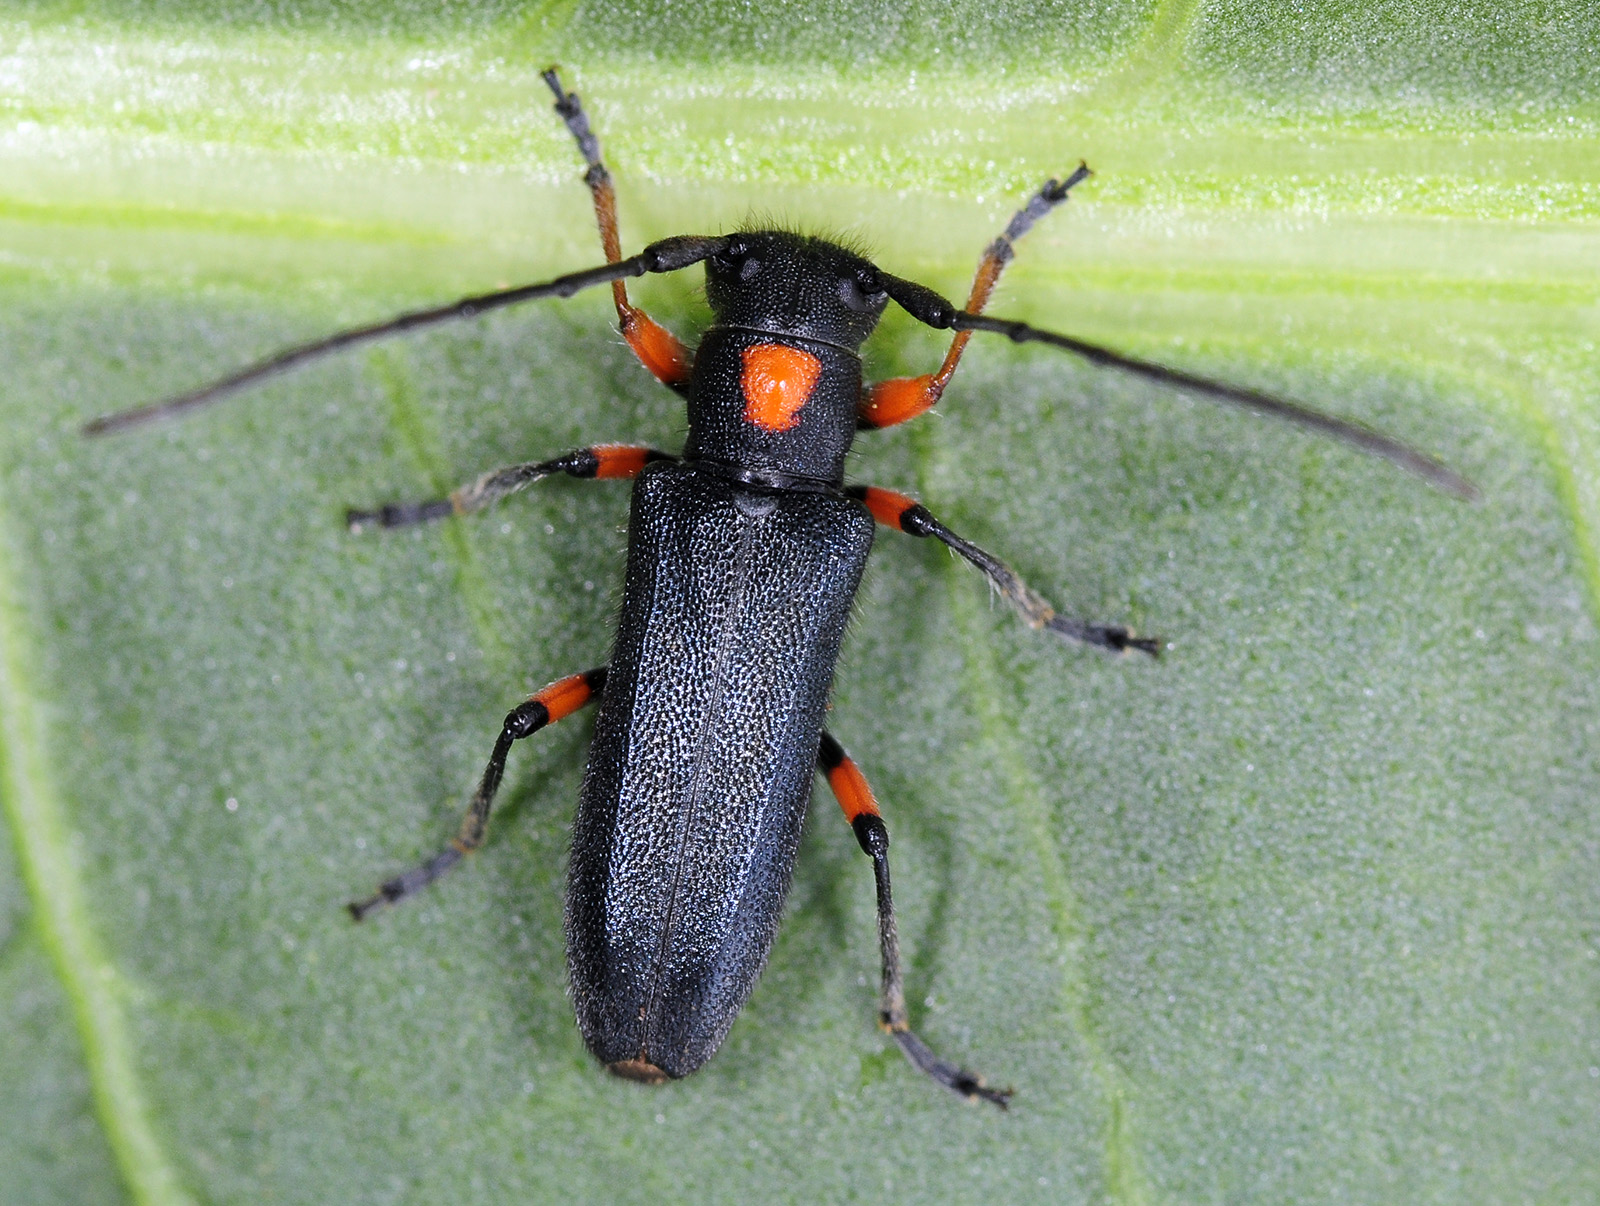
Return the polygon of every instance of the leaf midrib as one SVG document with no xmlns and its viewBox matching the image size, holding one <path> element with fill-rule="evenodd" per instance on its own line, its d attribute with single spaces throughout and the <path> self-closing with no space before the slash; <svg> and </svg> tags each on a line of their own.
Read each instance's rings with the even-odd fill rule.
<svg viewBox="0 0 1600 1206">
<path fill-rule="evenodd" d="M 150 1206 L 180 1206 L 191 1201 L 154 1127 L 127 1031 L 117 970 L 104 953 L 88 912 L 86 894 L 73 855 L 61 803 L 48 763 L 42 705 L 33 688 L 30 631 L 14 584 L 25 579 L 4 502 L 0 494 L 0 793 L 38 934 L 70 1001 L 99 1119 L 133 1198 Z"/>
</svg>

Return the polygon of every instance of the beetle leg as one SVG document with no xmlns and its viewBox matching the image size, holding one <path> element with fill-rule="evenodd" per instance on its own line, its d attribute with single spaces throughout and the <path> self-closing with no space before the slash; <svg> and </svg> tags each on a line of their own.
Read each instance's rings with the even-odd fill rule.
<svg viewBox="0 0 1600 1206">
<path fill-rule="evenodd" d="M 548 476 L 561 472 L 580 479 L 632 479 L 649 463 L 678 459 L 671 454 L 645 446 L 623 445 L 598 445 L 572 451 L 550 460 L 518 464 L 491 471 L 453 491 L 448 498 L 385 504 L 375 510 L 348 509 L 346 521 L 351 531 L 360 532 L 369 522 L 384 527 L 407 526 L 453 515 L 463 515 L 478 511 Z"/>
<path fill-rule="evenodd" d="M 859 427 L 870 429 L 892 426 L 918 416 L 936 405 L 953 375 L 970 338 L 970 331 L 956 332 L 940 368 L 935 374 L 885 380 L 869 387 L 862 396 L 858 414 Z M 1005 231 L 986 248 L 978 265 L 965 309 L 970 314 L 982 314 L 1004 269 L 1014 255 L 1014 245 L 1037 221 L 1066 199 L 1071 188 L 1092 173 L 1083 163 L 1064 181 L 1050 179 L 1011 220 Z"/>
<path fill-rule="evenodd" d="M 599 145 L 577 95 L 563 90 L 557 69 L 552 67 L 541 75 L 556 97 L 555 109 L 565 122 L 586 162 L 585 182 L 590 190 L 602 244 L 608 264 L 621 260 L 614 185 L 603 159 Z M 624 281 L 616 280 L 612 287 L 621 333 L 642 364 L 662 382 L 677 389 L 687 383 L 692 367 L 693 356 L 678 339 L 629 301 Z"/>
<path fill-rule="evenodd" d="M 436 881 L 482 843 L 493 801 L 503 776 L 506 759 L 513 743 L 557 722 L 598 697 L 603 689 L 607 668 L 601 667 L 554 682 L 517 706 L 508 715 L 456 838 L 430 860 L 383 883 L 373 897 L 346 906 L 358 923 L 376 908 L 395 903 Z"/>
<path fill-rule="evenodd" d="M 889 835 L 866 779 L 832 734 L 822 733 L 818 762 L 863 850 L 873 859 L 882 972 L 879 1024 L 890 1033 L 911 1063 L 938 1083 L 969 1100 L 985 1100 L 1005 1110 L 1013 1090 L 988 1088 L 982 1077 L 938 1056 L 910 1028 L 905 1000 L 888 860 Z"/>
<path fill-rule="evenodd" d="M 902 494 L 877 487 L 853 486 L 846 489 L 846 494 L 864 503 L 879 524 L 919 537 L 935 537 L 981 571 L 1031 627 L 1048 630 L 1064 638 L 1120 652 L 1135 649 L 1156 658 L 1163 644 L 1160 638 L 1137 636 L 1125 626 L 1095 623 L 1061 615 L 1014 570 L 978 546 L 957 535 L 937 519 L 923 505 Z"/>
</svg>

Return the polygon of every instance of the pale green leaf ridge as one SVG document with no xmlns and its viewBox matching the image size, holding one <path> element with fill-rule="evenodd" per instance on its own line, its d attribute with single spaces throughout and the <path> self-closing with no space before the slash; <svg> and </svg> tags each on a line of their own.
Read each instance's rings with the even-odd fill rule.
<svg viewBox="0 0 1600 1206">
<path fill-rule="evenodd" d="M 155 1129 L 119 998 L 122 990 L 119 972 L 102 950 L 94 929 L 50 763 L 41 702 L 34 692 L 29 654 L 32 638 L 17 592 L 19 562 L 0 495 L 0 793 L 38 932 L 70 1000 L 101 1123 L 130 1193 L 145 1206 L 183 1206 L 191 1201 Z"/>
</svg>

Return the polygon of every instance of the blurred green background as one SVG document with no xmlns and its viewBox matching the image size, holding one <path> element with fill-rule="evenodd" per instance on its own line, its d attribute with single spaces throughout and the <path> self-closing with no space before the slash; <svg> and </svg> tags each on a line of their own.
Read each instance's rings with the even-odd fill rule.
<svg viewBox="0 0 1600 1206">
<path fill-rule="evenodd" d="M 3 1202 L 1574 1202 L 1600 1197 L 1600 559 L 1600 370 L 1600 15 L 1569 4 L 925 3 L 454 3 L 6 1 L 0 8 L 0 916 L 0 1196 Z M 518 749 L 487 849 L 428 896 L 358 929 L 340 907 L 448 837 L 506 710 L 526 690 L 604 659 L 620 581 L 626 487 L 550 481 L 490 514 L 406 533 L 347 535 L 343 507 L 443 490 L 490 467 L 599 440 L 678 441 L 682 408 L 625 354 L 603 295 L 532 307 L 345 356 L 178 423 L 87 444 L 82 420 L 192 386 L 283 344 L 409 307 L 591 264 L 599 257 L 578 161 L 537 74 L 553 61 L 585 98 L 618 180 L 625 244 L 761 219 L 854 236 L 888 269 L 961 295 L 979 250 L 1031 188 L 1086 157 L 1098 174 L 1025 242 L 993 309 L 1300 400 L 1392 431 L 1474 477 L 1485 500 L 1467 507 L 1335 444 L 1035 351 L 979 340 L 936 416 L 861 440 L 851 477 L 914 493 L 1072 612 L 1127 621 L 1172 643 L 1161 663 L 1112 660 L 1031 634 L 944 550 L 884 536 L 841 661 L 831 725 L 871 776 L 891 826 L 914 1022 L 937 1048 L 1018 1089 L 1010 1114 L 970 1108 L 924 1084 L 875 1029 L 871 868 L 821 792 L 772 964 L 720 1055 L 693 1079 L 653 1091 L 609 1079 L 584 1053 L 565 996 L 561 908 L 566 842 L 590 721 L 577 718 Z M 926 370 L 942 342 L 891 318 L 870 351 L 874 374 Z M 635 294 L 686 337 L 706 318 L 694 279 L 646 281 Z"/>
</svg>

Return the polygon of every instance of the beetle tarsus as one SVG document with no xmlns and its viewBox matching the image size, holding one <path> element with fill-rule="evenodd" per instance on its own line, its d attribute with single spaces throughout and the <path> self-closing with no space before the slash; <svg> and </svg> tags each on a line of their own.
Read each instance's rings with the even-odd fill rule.
<svg viewBox="0 0 1600 1206">
<path fill-rule="evenodd" d="M 1158 659 L 1165 642 L 1162 638 L 1137 636 L 1132 630 L 1122 626 L 1091 623 L 1058 615 L 1052 615 L 1041 625 L 1055 634 L 1077 642 L 1097 646 L 1119 653 L 1137 651 Z"/>
<path fill-rule="evenodd" d="M 375 895 L 363 901 L 350 903 L 346 906 L 354 921 L 361 922 L 374 910 L 391 905 L 431 884 L 462 860 L 463 851 L 452 843 L 427 862 L 407 872 L 383 882 Z"/>
<path fill-rule="evenodd" d="M 456 507 L 450 498 L 414 502 L 385 504 L 374 510 L 348 509 L 346 515 L 347 528 L 353 533 L 359 534 L 369 525 L 391 528 L 415 525 L 450 516 L 456 512 Z"/>
<path fill-rule="evenodd" d="M 983 1077 L 938 1056 L 910 1028 L 890 1029 L 901 1050 L 912 1064 L 942 1086 L 969 1101 L 986 1101 L 1005 1111 L 1014 1092 L 1013 1088 L 997 1089 L 988 1086 Z"/>
</svg>

